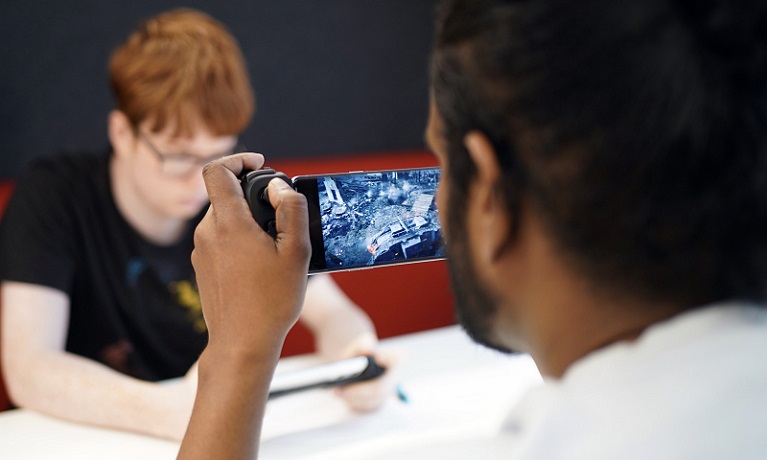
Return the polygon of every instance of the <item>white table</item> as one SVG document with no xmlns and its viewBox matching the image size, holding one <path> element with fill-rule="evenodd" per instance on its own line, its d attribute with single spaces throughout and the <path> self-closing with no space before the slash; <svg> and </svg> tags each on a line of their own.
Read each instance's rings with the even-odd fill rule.
<svg viewBox="0 0 767 460">
<path fill-rule="evenodd" d="M 409 445 L 474 438 L 491 435 L 497 428 L 514 402 L 530 387 L 542 381 L 532 360 L 526 355 L 510 357 L 483 348 L 471 342 L 458 327 L 454 326 L 383 340 L 382 347 L 399 350 L 405 358 L 396 371 L 410 402 L 406 404 L 392 396 L 380 410 L 366 414 L 354 414 L 327 390 L 315 390 L 276 399 L 269 403 L 263 429 L 260 459 L 301 459 L 324 460 L 360 459 L 394 446 L 400 449 Z M 0 412 L 0 459 L 174 459 L 179 444 L 145 436 L 71 423 L 24 410 Z M 280 364 L 280 369 L 299 368 L 317 360 L 311 356 L 285 358 Z"/>
</svg>

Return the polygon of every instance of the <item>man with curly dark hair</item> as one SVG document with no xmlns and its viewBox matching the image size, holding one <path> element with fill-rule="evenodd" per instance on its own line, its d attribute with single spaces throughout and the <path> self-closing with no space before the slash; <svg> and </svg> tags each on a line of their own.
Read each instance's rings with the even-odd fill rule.
<svg viewBox="0 0 767 460">
<path fill-rule="evenodd" d="M 454 0 L 442 4 L 432 59 L 431 111 L 426 137 L 443 170 L 438 197 L 460 320 L 474 340 L 499 350 L 530 353 L 546 380 L 512 410 L 496 437 L 461 445 L 426 446 L 416 451 L 386 453 L 384 458 L 573 458 L 596 459 L 764 458 L 767 452 L 767 308 L 767 23 L 767 3 L 754 1 L 618 0 L 550 1 Z M 187 459 L 220 449 L 231 458 L 253 456 L 269 378 L 285 332 L 300 310 L 300 297 L 278 297 L 277 292 L 301 288 L 308 252 L 304 199 L 278 183 L 269 184 L 283 234 L 276 243 L 254 230 L 235 178 L 243 166 L 258 167 L 259 157 L 241 156 L 212 164 L 204 173 L 214 209 L 198 226 L 193 261 L 213 339 L 200 362 L 201 381 L 194 413 L 180 456 Z M 254 313 L 235 301 L 249 286 L 227 281 L 266 269 L 267 261 L 231 264 L 222 262 L 245 249 L 262 252 L 271 249 L 269 265 L 280 269 L 282 283 L 271 293 L 262 291 L 260 304 L 280 325 L 269 341 L 264 332 L 242 335 L 241 327 Z M 258 351 L 259 361 L 244 352 L 222 358 L 236 348 Z M 238 236 L 226 242 L 216 236 L 222 233 Z"/>
</svg>

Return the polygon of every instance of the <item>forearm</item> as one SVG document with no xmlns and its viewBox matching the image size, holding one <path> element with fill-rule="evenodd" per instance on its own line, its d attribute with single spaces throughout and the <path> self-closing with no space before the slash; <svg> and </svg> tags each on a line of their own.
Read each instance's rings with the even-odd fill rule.
<svg viewBox="0 0 767 460">
<path fill-rule="evenodd" d="M 163 384 L 142 381 L 117 372 L 101 364 L 76 355 L 55 351 L 41 351 L 28 356 L 6 354 L 6 359 L 4 363 L 9 390 L 14 401 L 19 406 L 60 418 L 78 422 L 178 440 L 182 437 L 191 412 L 195 389 L 178 382 Z"/>
<path fill-rule="evenodd" d="M 354 350 L 365 349 L 373 349 L 377 344 L 377 336 L 372 323 L 368 317 L 357 308 L 334 308 L 326 314 L 317 319 L 315 323 L 308 325 L 315 338 L 316 351 L 326 360 L 335 360 L 349 357 Z"/>
<path fill-rule="evenodd" d="M 281 344 L 262 348 L 263 354 L 246 356 L 226 351 L 220 352 L 210 349 L 205 351 L 200 360 L 198 391 L 190 423 L 179 453 L 178 459 L 200 459 L 219 458 L 236 459 L 257 458 L 261 428 L 268 396 L 268 390 L 278 358 Z"/>
<path fill-rule="evenodd" d="M 320 275 L 311 281 L 308 286 L 305 303 L 301 318 L 303 324 L 309 328 L 315 337 L 316 350 L 324 359 L 331 360 L 348 357 L 350 346 L 356 349 L 375 346 L 377 342 L 377 337 L 374 325 L 366 313 L 355 304 L 335 283 L 329 275 Z"/>
</svg>

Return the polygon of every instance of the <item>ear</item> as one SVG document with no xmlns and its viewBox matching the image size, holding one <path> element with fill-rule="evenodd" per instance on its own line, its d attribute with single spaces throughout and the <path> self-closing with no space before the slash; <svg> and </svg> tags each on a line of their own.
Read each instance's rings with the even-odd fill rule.
<svg viewBox="0 0 767 460">
<path fill-rule="evenodd" d="M 108 134 L 110 143 L 116 155 L 121 156 L 128 152 L 132 152 L 135 148 L 136 136 L 131 123 L 127 116 L 122 112 L 118 110 L 111 110 L 108 116 Z"/>
<path fill-rule="evenodd" d="M 495 149 L 485 134 L 478 131 L 471 131 L 464 136 L 464 144 L 477 170 L 477 177 L 473 183 L 470 201 L 470 206 L 474 207 L 471 214 L 473 220 L 472 224 L 478 231 L 480 241 L 476 241 L 475 247 L 479 249 L 479 254 L 485 263 L 494 262 L 499 258 L 510 236 L 511 224 L 504 198 L 501 194 L 501 172 Z"/>
</svg>

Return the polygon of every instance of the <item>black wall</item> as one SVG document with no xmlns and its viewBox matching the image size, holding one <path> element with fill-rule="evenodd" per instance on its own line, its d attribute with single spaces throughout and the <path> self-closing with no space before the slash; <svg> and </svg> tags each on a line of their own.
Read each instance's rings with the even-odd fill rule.
<svg viewBox="0 0 767 460">
<path fill-rule="evenodd" d="M 433 32 L 434 0 L 234 0 L 200 0 L 183 3 L 161 0 L 112 1 L 108 0 L 3 0 L 0 4 L 0 178 L 16 178 L 31 158 L 64 150 L 100 149 L 106 146 L 106 115 L 112 107 L 106 68 L 111 50 L 128 35 L 139 20 L 179 5 L 204 10 L 227 25 L 243 47 L 257 96 L 257 110 L 254 121 L 242 137 L 244 144 L 275 159 L 370 152 L 380 150 L 420 147 L 427 111 L 427 61 Z"/>
</svg>

